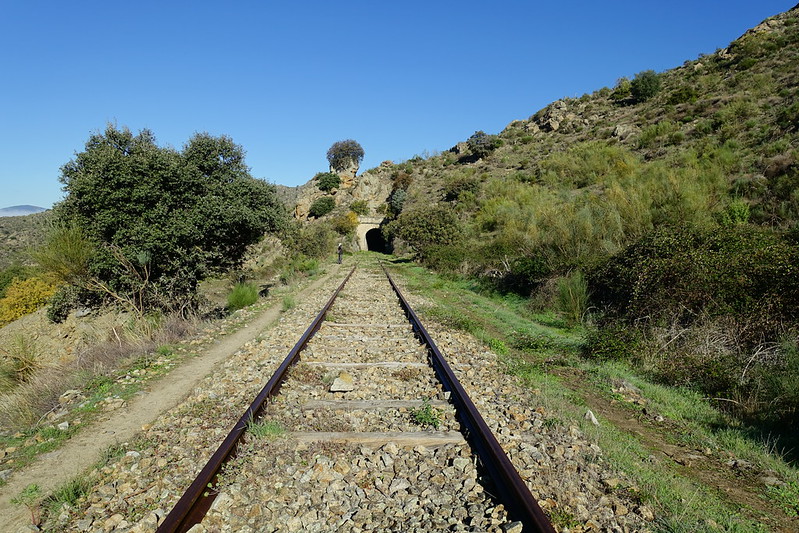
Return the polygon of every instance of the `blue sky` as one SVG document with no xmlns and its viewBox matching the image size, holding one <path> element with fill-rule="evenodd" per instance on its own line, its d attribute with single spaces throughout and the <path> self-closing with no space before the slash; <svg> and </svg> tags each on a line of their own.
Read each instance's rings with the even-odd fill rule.
<svg viewBox="0 0 799 533">
<path fill-rule="evenodd" d="M 764 19 L 791 8 L 797 0 L 669 1 L 548 2 L 524 1 L 375 1 L 219 2 L 193 1 L 127 2 L 0 0 L 0 207 L 27 204 L 49 207 L 62 198 L 59 169 L 80 151 L 91 133 L 103 130 L 109 122 L 135 131 L 149 127 L 161 145 L 179 148 L 197 131 L 229 136 L 246 150 L 253 176 L 286 185 L 299 185 L 327 168 L 326 151 L 337 140 L 356 138 L 367 152 L 361 171 L 387 160 L 400 161 L 423 153 L 445 150 L 479 130 L 497 134 L 512 120 L 525 118 L 556 99 L 590 92 L 646 69 L 662 71 L 722 47 Z"/>
</svg>

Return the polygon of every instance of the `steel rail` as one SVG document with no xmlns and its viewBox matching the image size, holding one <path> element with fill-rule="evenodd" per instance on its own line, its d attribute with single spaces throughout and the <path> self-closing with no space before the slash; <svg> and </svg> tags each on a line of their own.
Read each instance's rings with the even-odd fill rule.
<svg viewBox="0 0 799 533">
<path fill-rule="evenodd" d="M 158 528 L 155 533 L 183 533 L 202 520 L 216 497 L 216 493 L 212 488 L 221 468 L 226 461 L 234 457 L 251 421 L 257 420 L 264 408 L 268 399 L 278 393 L 289 368 L 298 361 L 300 353 L 319 328 L 327 312 L 342 289 L 355 271 L 354 267 L 349 273 L 289 353 L 270 380 L 263 388 L 195 479 Z"/>
<path fill-rule="evenodd" d="M 380 262 L 384 271 L 417 335 L 428 348 L 431 363 L 445 389 L 451 392 L 451 397 L 458 417 L 466 429 L 464 433 L 496 486 L 500 501 L 505 504 L 512 519 L 522 522 L 525 532 L 555 533 L 551 523 L 534 498 L 475 406 L 460 383 L 449 365 L 394 281 L 389 274 L 384 264 Z"/>
</svg>

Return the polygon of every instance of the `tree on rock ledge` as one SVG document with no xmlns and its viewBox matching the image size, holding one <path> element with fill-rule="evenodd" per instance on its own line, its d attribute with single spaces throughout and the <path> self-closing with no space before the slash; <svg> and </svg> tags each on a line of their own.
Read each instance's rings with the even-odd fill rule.
<svg viewBox="0 0 799 533">
<path fill-rule="evenodd" d="M 363 149 L 357 141 L 350 139 L 336 142 L 330 147 L 327 153 L 327 159 L 332 170 L 336 172 L 340 172 L 352 167 L 358 167 L 365 154 Z"/>
</svg>

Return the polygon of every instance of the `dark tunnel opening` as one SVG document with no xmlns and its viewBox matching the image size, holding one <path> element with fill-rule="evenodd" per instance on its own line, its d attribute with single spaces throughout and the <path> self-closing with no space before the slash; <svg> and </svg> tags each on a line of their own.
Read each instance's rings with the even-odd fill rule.
<svg viewBox="0 0 799 533">
<path fill-rule="evenodd" d="M 389 253 L 388 247 L 380 229 L 379 228 L 375 228 L 368 231 L 365 236 L 368 250 L 383 253 Z"/>
</svg>

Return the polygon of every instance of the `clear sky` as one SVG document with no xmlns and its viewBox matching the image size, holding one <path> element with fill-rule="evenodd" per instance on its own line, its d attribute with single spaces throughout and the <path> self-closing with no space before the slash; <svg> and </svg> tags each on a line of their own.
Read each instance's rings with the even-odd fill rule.
<svg viewBox="0 0 799 533">
<path fill-rule="evenodd" d="M 62 198 L 59 168 L 82 150 L 90 134 L 104 129 L 107 123 L 153 131 L 159 144 L 180 149 L 196 131 L 228 136 L 244 147 L 253 176 L 284 185 L 299 185 L 327 168 L 326 151 L 334 141 L 352 138 L 360 142 L 366 154 L 361 171 L 387 160 L 398 161 L 449 148 L 479 130 L 497 134 L 512 120 L 526 118 L 555 99 L 589 93 L 646 69 L 662 71 L 721 48 L 767 17 L 792 8 L 797 0 L 705 0 L 511 1 L 315 1 L 127 1 L 0 0 L 0 208 L 27 203 L 47 208 Z"/>
</svg>

